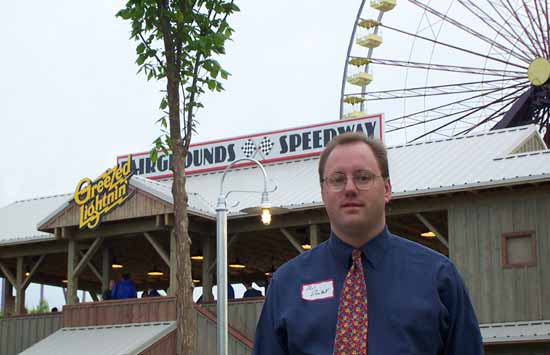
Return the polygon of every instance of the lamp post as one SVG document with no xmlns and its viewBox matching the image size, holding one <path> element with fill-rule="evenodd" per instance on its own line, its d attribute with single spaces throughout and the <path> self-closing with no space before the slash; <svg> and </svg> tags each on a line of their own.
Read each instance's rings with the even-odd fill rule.
<svg viewBox="0 0 550 355">
<path fill-rule="evenodd" d="M 227 214 L 228 210 L 226 201 L 229 194 L 233 192 L 261 193 L 261 210 L 262 222 L 267 225 L 271 223 L 271 205 L 269 199 L 267 187 L 268 183 L 267 174 L 262 164 L 257 160 L 250 158 L 243 158 L 235 161 L 228 165 L 224 171 L 220 184 L 220 191 L 217 202 L 216 209 L 217 267 L 217 341 L 218 355 L 228 355 L 228 347 L 227 288 L 228 279 L 227 270 Z M 248 161 L 252 162 L 258 166 L 263 174 L 264 182 L 264 186 L 263 191 L 230 191 L 226 193 L 223 190 L 223 184 L 227 173 L 234 165 L 244 161 Z"/>
</svg>

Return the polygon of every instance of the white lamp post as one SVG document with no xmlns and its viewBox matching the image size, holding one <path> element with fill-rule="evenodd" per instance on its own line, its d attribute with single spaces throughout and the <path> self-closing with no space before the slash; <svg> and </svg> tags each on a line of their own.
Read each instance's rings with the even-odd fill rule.
<svg viewBox="0 0 550 355">
<path fill-rule="evenodd" d="M 217 341 L 218 355 L 228 355 L 228 330 L 227 307 L 227 285 L 228 281 L 227 268 L 227 208 L 226 199 L 230 193 L 235 192 L 261 193 L 261 206 L 260 204 L 262 222 L 267 225 L 271 223 L 271 205 L 269 199 L 267 187 L 268 183 L 267 174 L 262 164 L 257 160 L 250 158 L 243 158 L 232 162 L 224 171 L 220 185 L 220 191 L 217 202 L 216 209 L 217 253 L 217 331 Z M 264 186 L 263 191 L 230 191 L 226 193 L 223 190 L 223 184 L 227 173 L 234 165 L 244 161 L 250 161 L 257 165 L 263 173 L 264 181 Z"/>
</svg>

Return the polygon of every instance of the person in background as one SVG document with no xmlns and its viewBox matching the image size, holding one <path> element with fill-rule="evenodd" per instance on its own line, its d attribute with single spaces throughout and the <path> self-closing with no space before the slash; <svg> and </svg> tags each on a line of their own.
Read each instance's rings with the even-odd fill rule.
<svg viewBox="0 0 550 355">
<path fill-rule="evenodd" d="M 112 299 L 120 299 L 137 298 L 137 292 L 136 287 L 134 283 L 130 278 L 130 274 L 126 272 L 122 275 L 122 279 L 117 282 L 112 291 L 111 295 Z"/>
<path fill-rule="evenodd" d="M 113 290 L 115 285 L 115 281 L 114 280 L 110 280 L 109 283 L 109 289 L 104 290 L 102 294 L 102 300 L 108 300 L 112 299 L 112 290 Z"/>
<path fill-rule="evenodd" d="M 261 291 L 258 290 L 253 288 L 252 283 L 247 281 L 241 282 L 246 289 L 246 290 L 243 295 L 243 298 L 256 297 L 261 297 L 262 295 Z"/>
</svg>

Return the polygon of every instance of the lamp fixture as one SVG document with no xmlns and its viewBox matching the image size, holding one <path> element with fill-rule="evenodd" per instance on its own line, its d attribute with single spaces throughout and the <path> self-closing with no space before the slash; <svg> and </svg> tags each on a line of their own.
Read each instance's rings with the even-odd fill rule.
<svg viewBox="0 0 550 355">
<path fill-rule="evenodd" d="M 200 254 L 202 253 L 198 253 L 196 254 L 195 254 L 191 256 L 191 260 L 196 261 L 202 261 L 204 260 L 204 256 L 202 255 Z"/>
<path fill-rule="evenodd" d="M 68 282 L 68 280 L 67 279 L 64 279 L 63 278 L 62 283 L 67 284 Z"/>
<path fill-rule="evenodd" d="M 194 279 L 191 281 L 195 284 L 197 284 L 201 282 L 202 281 L 198 279 Z"/>
<path fill-rule="evenodd" d="M 309 238 L 305 237 L 303 243 L 301 245 L 302 249 L 306 250 L 310 250 L 312 247 L 310 243 L 309 244 L 308 239 Z"/>
<path fill-rule="evenodd" d="M 164 272 L 159 269 L 155 266 L 146 274 L 149 276 L 163 276 L 164 274 Z"/>
<path fill-rule="evenodd" d="M 113 257 L 111 267 L 114 269 L 122 269 L 124 267 L 123 264 L 119 263 L 116 258 L 117 257 Z"/>
<path fill-rule="evenodd" d="M 237 258 L 236 260 L 228 265 L 230 268 L 237 269 L 242 269 L 246 268 L 246 265 L 240 262 L 241 261 Z"/>
<path fill-rule="evenodd" d="M 27 266 L 25 273 L 25 276 L 28 277 L 30 276 L 30 270 Z"/>
<path fill-rule="evenodd" d="M 426 238 L 432 238 L 436 237 L 436 234 L 434 232 L 430 231 L 422 233 L 421 232 L 420 236 Z"/>
<path fill-rule="evenodd" d="M 272 275 L 275 271 L 275 269 L 273 265 L 272 265 L 270 270 L 265 272 L 264 275 L 268 277 L 271 277 Z"/>
</svg>

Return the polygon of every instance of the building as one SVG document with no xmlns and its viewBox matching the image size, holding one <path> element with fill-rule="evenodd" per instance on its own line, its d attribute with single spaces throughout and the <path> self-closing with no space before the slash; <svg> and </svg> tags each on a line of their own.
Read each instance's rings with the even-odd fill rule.
<svg viewBox="0 0 550 355">
<path fill-rule="evenodd" d="M 423 244 L 451 258 L 463 276 L 477 313 L 488 354 L 546 354 L 550 348 L 550 306 L 545 302 L 550 296 L 550 154 L 535 126 L 524 126 L 453 138 L 392 147 L 388 149 L 394 198 L 388 207 L 388 226 L 394 233 Z M 20 313 L 25 288 L 29 281 L 61 286 L 67 280 L 67 305 L 60 316 L 65 327 L 86 325 L 99 334 L 108 323 L 168 322 L 139 343 L 167 347 L 174 335 L 170 327 L 173 299 L 104 302 L 76 304 L 76 289 L 84 289 L 98 295 L 113 276 L 111 265 L 114 258 L 131 270 L 139 289 L 149 285 L 170 291 L 175 281 L 173 270 L 175 265 L 172 208 L 168 157 L 154 165 L 136 154 L 132 159 L 132 169 L 141 172 L 128 179 L 126 200 L 103 217 L 93 229 L 81 229 L 82 213 L 70 194 L 17 202 L 0 209 L 0 268 L 19 295 L 11 302 Z M 232 195 L 239 204 L 229 216 L 229 262 L 246 268 L 230 268 L 231 282 L 250 281 L 265 282 L 267 273 L 304 250 L 301 245 L 308 243 L 314 247 L 325 239 L 330 228 L 322 205 L 317 177 L 318 155 L 323 146 L 324 132 L 335 128 L 331 123 L 196 145 L 188 162 L 188 178 L 190 229 L 194 254 L 204 259 L 193 263 L 193 277 L 205 290 L 206 300 L 215 281 L 215 213 L 213 207 L 219 192 L 223 166 L 231 155 L 261 153 L 269 175 L 278 188 L 272 195 L 272 205 L 288 209 L 284 215 L 275 215 L 270 226 L 263 225 L 258 218 L 238 211 L 258 204 L 259 196 L 254 194 Z M 262 299 L 230 303 L 231 340 L 236 353 L 248 354 Z M 244 165 L 230 171 L 225 182 L 224 191 L 262 188 L 257 167 Z M 215 333 L 207 330 L 212 326 L 214 305 L 207 303 L 197 308 L 200 353 L 211 353 L 207 345 L 215 341 Z M 372 134 L 380 128 L 368 118 L 337 122 Z M 143 311 L 153 306 L 165 310 L 162 317 L 139 317 L 138 302 Z M 158 269 L 164 274 L 153 278 L 146 276 L 149 269 Z M 125 317 L 116 319 L 116 306 L 124 310 Z M 122 168 L 128 159 L 119 156 L 118 166 Z M 0 327 L 8 327 L 9 318 L 0 322 Z M 31 276 L 26 280 L 24 273 L 28 267 Z M 64 338 L 58 331 L 52 340 Z M 0 353 L 13 354 L 0 346 Z M 0 343 L 10 342 L 8 334 Z M 83 221 L 93 223 L 93 217 Z"/>
</svg>

